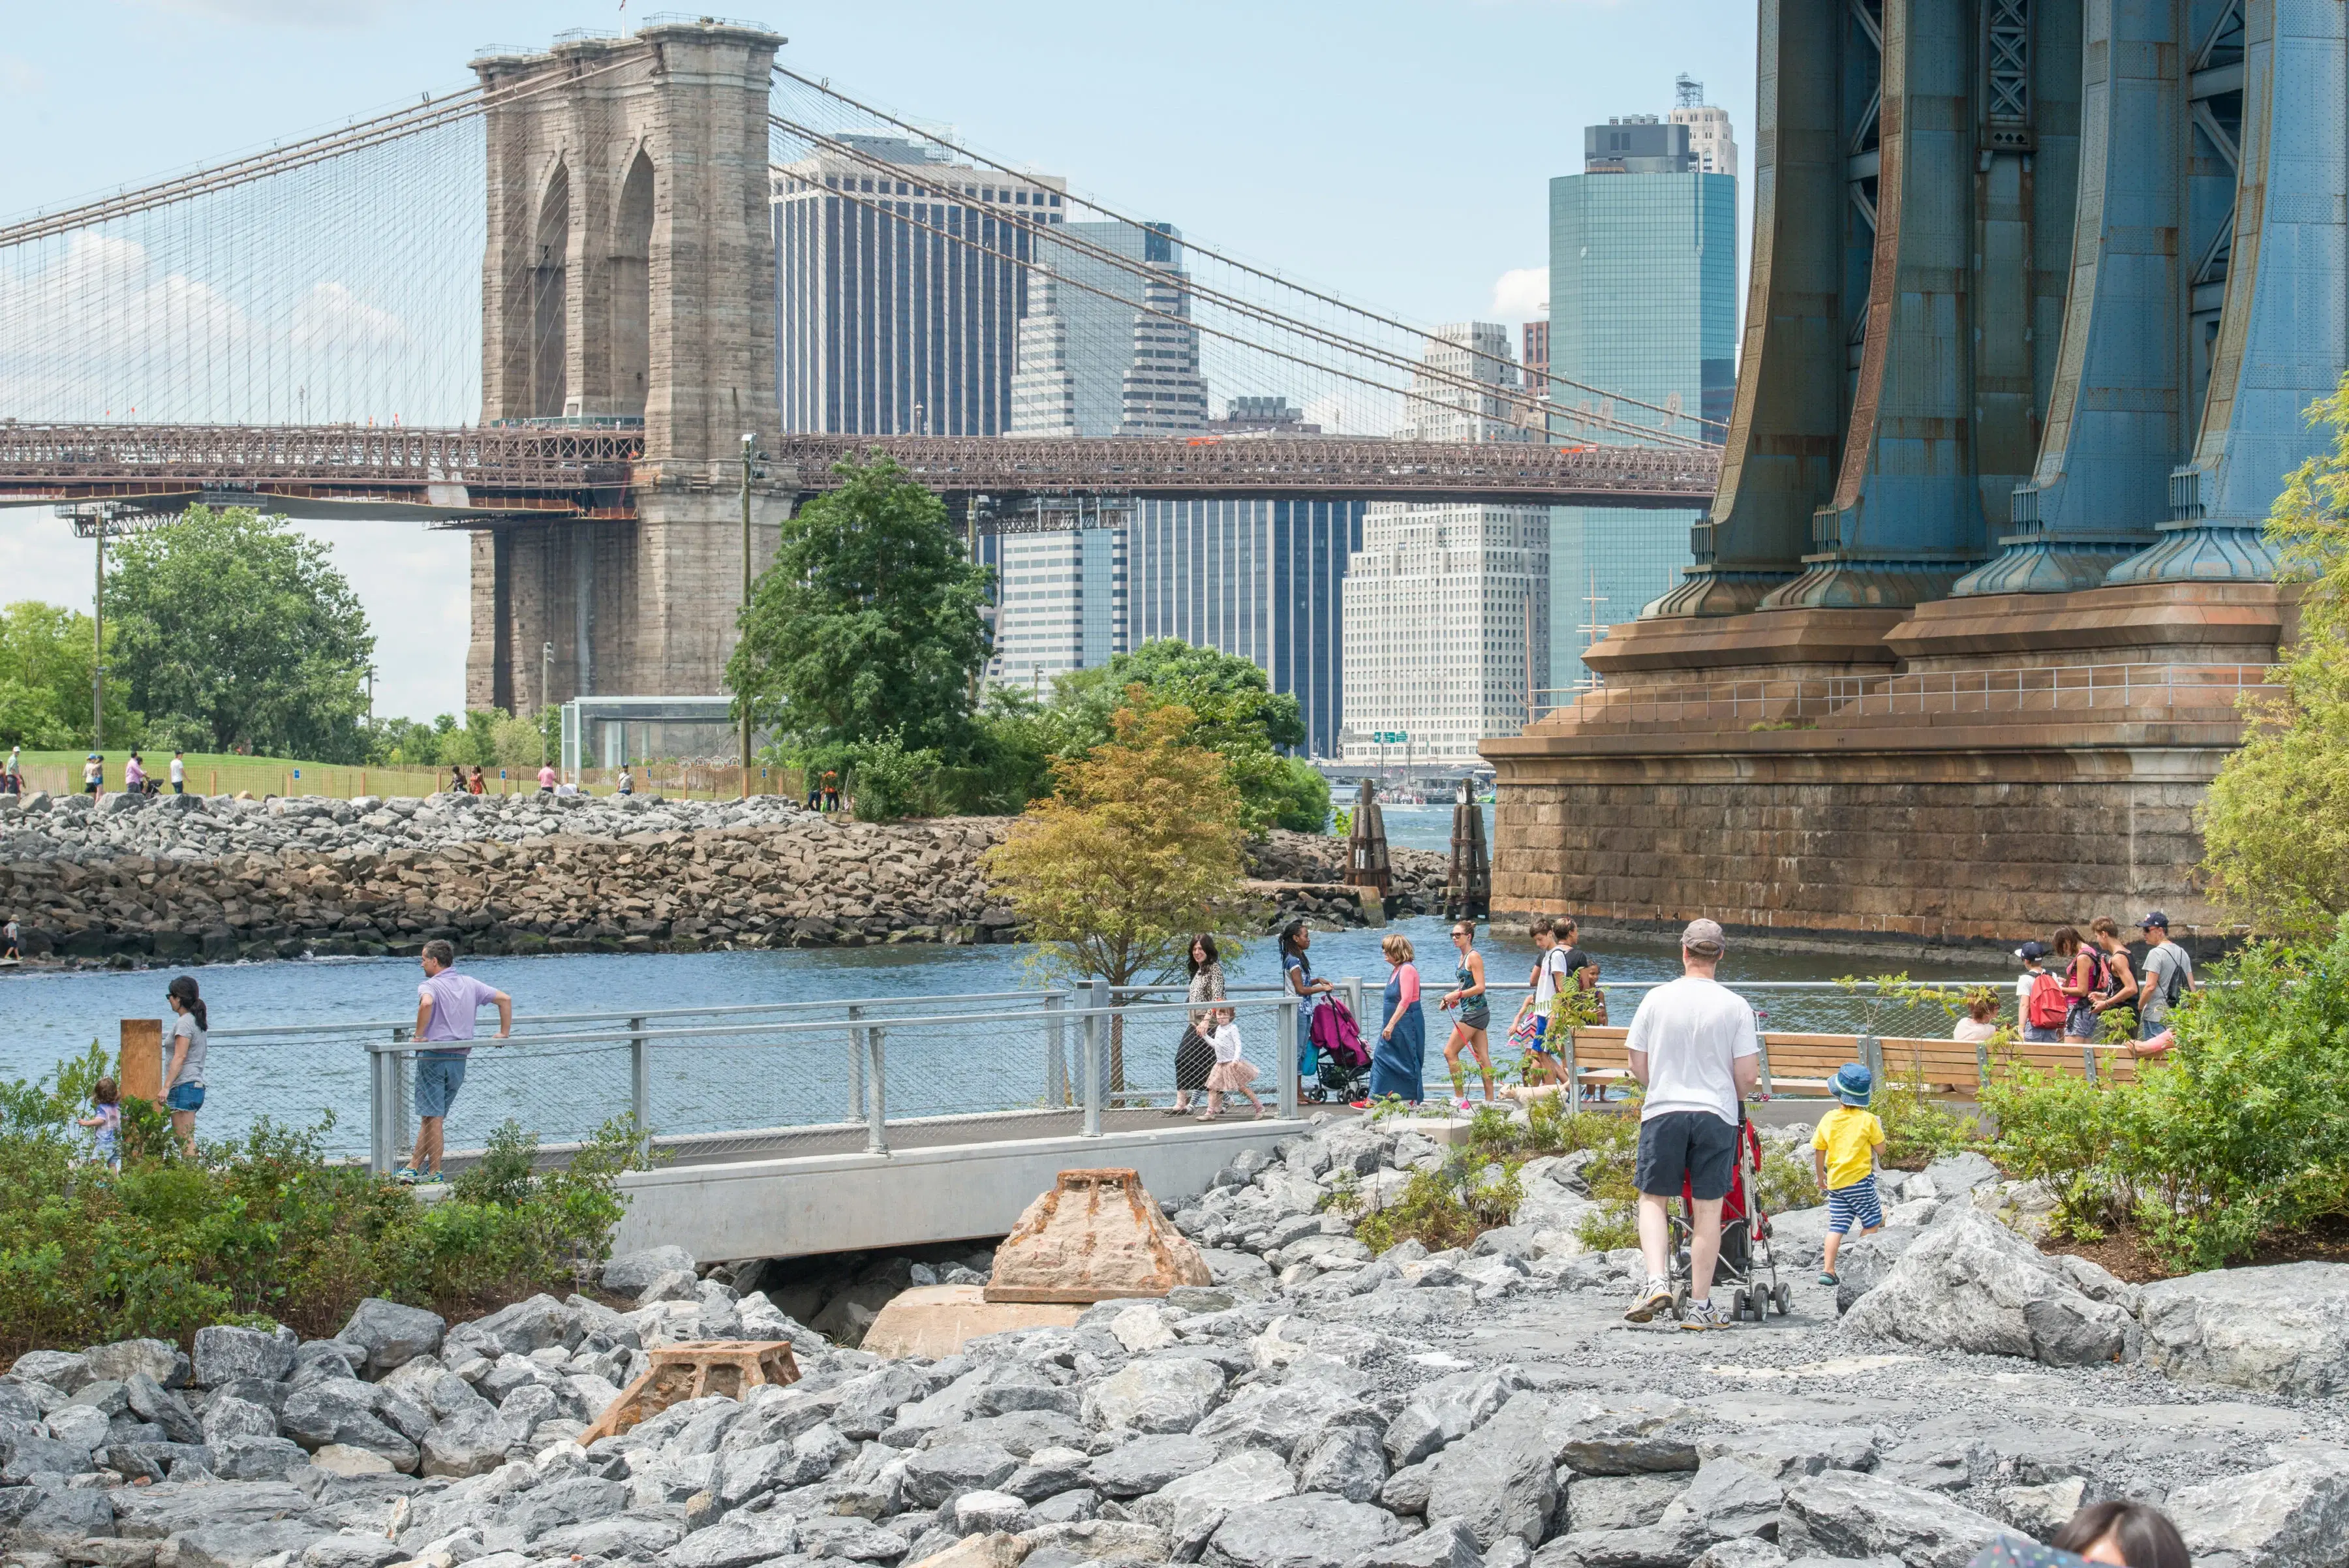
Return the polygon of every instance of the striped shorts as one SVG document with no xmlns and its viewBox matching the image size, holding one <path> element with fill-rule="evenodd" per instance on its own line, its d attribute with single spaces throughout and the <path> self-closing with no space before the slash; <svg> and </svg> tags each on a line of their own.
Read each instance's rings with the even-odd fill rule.
<svg viewBox="0 0 2349 1568">
<path fill-rule="evenodd" d="M 1847 1187 L 1831 1189 L 1827 1195 L 1829 1213 L 1827 1230 L 1835 1233 L 1847 1233 L 1855 1229 L 1865 1231 L 1881 1228 L 1885 1223 L 1872 1174 Z"/>
</svg>

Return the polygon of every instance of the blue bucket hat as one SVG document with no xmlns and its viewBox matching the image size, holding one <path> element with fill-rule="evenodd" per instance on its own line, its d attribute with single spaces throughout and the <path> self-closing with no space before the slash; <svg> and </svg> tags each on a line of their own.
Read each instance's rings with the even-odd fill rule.
<svg viewBox="0 0 2349 1568">
<path fill-rule="evenodd" d="M 1848 1106 L 1866 1107 L 1871 1099 L 1873 1085 L 1872 1074 L 1867 1066 L 1858 1063 L 1849 1063 L 1839 1068 L 1831 1083 L 1830 1087 L 1841 1102 Z"/>
</svg>

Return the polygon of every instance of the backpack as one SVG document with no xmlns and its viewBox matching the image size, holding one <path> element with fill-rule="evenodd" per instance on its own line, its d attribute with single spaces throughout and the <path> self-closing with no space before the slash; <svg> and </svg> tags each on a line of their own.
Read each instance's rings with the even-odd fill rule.
<svg viewBox="0 0 2349 1568">
<path fill-rule="evenodd" d="M 2069 1000 L 2061 991 L 2056 977 L 2050 973 L 2043 972 L 2035 977 L 2027 1001 L 2025 1023 L 2042 1028 L 2061 1028 L 2066 1020 Z"/>
<path fill-rule="evenodd" d="M 1366 1067 L 1371 1060 L 1353 1014 L 1344 1003 L 1333 996 L 1326 996 L 1313 1010 L 1309 1032 L 1313 1044 L 1321 1054 L 1353 1068 Z"/>
</svg>

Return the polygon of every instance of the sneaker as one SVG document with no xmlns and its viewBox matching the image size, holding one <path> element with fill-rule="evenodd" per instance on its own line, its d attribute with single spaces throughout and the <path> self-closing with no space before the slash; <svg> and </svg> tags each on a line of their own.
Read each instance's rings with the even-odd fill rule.
<svg viewBox="0 0 2349 1568">
<path fill-rule="evenodd" d="M 419 1181 L 419 1172 L 411 1167 L 403 1167 L 395 1172 L 393 1179 L 400 1184 L 413 1186 Z"/>
<path fill-rule="evenodd" d="M 1724 1329 L 1730 1326 L 1728 1321 L 1723 1317 L 1717 1306 L 1708 1299 L 1702 1302 L 1690 1302 L 1685 1309 L 1680 1327 L 1692 1331 Z"/>
<path fill-rule="evenodd" d="M 1817 1283 L 1823 1286 L 1827 1286 L 1831 1287 L 1839 1285 L 1839 1276 L 1833 1272 L 1823 1270 L 1817 1277 Z"/>
<path fill-rule="evenodd" d="M 1669 1308 L 1674 1299 L 1669 1281 L 1658 1278 L 1651 1278 L 1632 1305 L 1624 1314 L 1625 1321 L 1643 1324 L 1651 1320 L 1657 1312 Z"/>
<path fill-rule="evenodd" d="M 419 1174 L 417 1179 L 417 1185 L 437 1185 L 446 1183 L 445 1173 L 438 1169 Z"/>
</svg>

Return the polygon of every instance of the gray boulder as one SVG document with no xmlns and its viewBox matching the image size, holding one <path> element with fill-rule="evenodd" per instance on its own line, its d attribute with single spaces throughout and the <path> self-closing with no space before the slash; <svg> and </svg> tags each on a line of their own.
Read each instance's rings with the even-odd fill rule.
<svg viewBox="0 0 2349 1568">
<path fill-rule="evenodd" d="M 289 1397 L 280 1425 L 284 1434 L 312 1451 L 327 1444 L 339 1444 L 383 1455 L 398 1469 L 413 1471 L 419 1459 L 417 1446 L 378 1417 L 375 1387 L 354 1379 L 333 1379 L 305 1387 Z"/>
<path fill-rule="evenodd" d="M 1788 1562 L 1785 1552 L 1774 1542 L 1755 1536 L 1740 1536 L 1717 1542 L 1692 1562 L 1688 1568 L 1785 1568 Z M 1858 1563 L 1842 1564 L 1839 1568 L 1862 1568 Z"/>
<path fill-rule="evenodd" d="M 33 1476 L 46 1472 L 69 1476 L 87 1472 L 93 1468 L 91 1450 L 75 1444 L 40 1436 L 28 1436 L 0 1441 L 0 1484 L 14 1485 L 26 1483 Z"/>
<path fill-rule="evenodd" d="M 1496 1372 L 1473 1371 L 1440 1378 L 1418 1389 L 1387 1428 L 1383 1445 L 1393 1466 L 1400 1468 L 1419 1462 L 1482 1425 L 1503 1407 L 1520 1384 L 1514 1368 L 1503 1368 Z"/>
<path fill-rule="evenodd" d="M 1664 1511 L 1658 1522 L 1670 1526 L 1692 1524 L 1713 1539 L 1775 1535 L 1785 1489 L 1776 1481 L 1731 1459 L 1722 1458 L 1702 1463 L 1693 1481 Z"/>
<path fill-rule="evenodd" d="M 1166 1532 L 1179 1542 L 1191 1537 L 1195 1530 L 1207 1527 L 1235 1509 L 1295 1495 L 1295 1481 L 1288 1466 L 1268 1450 L 1247 1449 L 1229 1456 L 1199 1471 L 1177 1479 L 1154 1495 L 1137 1499 L 1128 1507 L 1135 1519 Z"/>
<path fill-rule="evenodd" d="M 1180 1478 L 1200 1472 L 1217 1461 L 1216 1448 L 1189 1434 L 1171 1434 L 1139 1438 L 1093 1459 L 1088 1472 L 1092 1486 L 1112 1499 L 1127 1499 L 1156 1492 Z"/>
<path fill-rule="evenodd" d="M 1300 1492 L 1334 1495 L 1352 1503 L 1370 1502 L 1377 1498 L 1388 1477 L 1386 1457 L 1377 1432 L 1364 1426 L 1337 1426 L 1299 1447 L 1292 1465 Z"/>
<path fill-rule="evenodd" d="M 1430 1519 L 1457 1519 L 1464 1523 L 1486 1550 L 1506 1537 L 1516 1537 L 1529 1546 L 1540 1542 L 1557 1502 L 1555 1446 L 1547 1429 L 1552 1413 L 1547 1403 L 1533 1394 L 1520 1393 L 1482 1427 L 1444 1450 L 1430 1461 L 1431 1482 L 1424 1508 Z"/>
<path fill-rule="evenodd" d="M 790 1515 L 770 1512 L 731 1514 L 713 1525 L 692 1533 L 661 1553 L 658 1561 L 668 1568 L 743 1568 L 792 1553 L 797 1542 L 797 1522 Z"/>
<path fill-rule="evenodd" d="M 2015 1232 L 1977 1210 L 1963 1210 L 1924 1233 L 1878 1285 L 1853 1306 L 1844 1324 L 1859 1334 L 1900 1343 L 2032 1359 L 2054 1366 L 2089 1366 L 2132 1357 L 2140 1343 L 2137 1325 L 2123 1306 L 2093 1299 L 2075 1286 L 2073 1272 L 2058 1266 Z"/>
<path fill-rule="evenodd" d="M 1251 1386 L 1190 1428 L 1192 1435 L 1215 1444 L 1220 1453 L 1250 1447 L 1269 1449 L 1287 1459 L 1319 1434 L 1344 1426 L 1378 1427 L 1378 1416 L 1340 1389 L 1314 1380 L 1296 1377 L 1286 1384 Z"/>
<path fill-rule="evenodd" d="M 1630 1529 L 1570 1532 L 1548 1542 L 1531 1559 L 1534 1568 L 1682 1568 L 1708 1545 L 1702 1532 L 1660 1523 Z"/>
<path fill-rule="evenodd" d="M 1692 1479 L 1683 1473 L 1622 1476 L 1577 1476 L 1568 1484 L 1564 1503 L 1568 1532 L 1635 1529 L 1655 1524 L 1689 1488 Z"/>
<path fill-rule="evenodd" d="M 1149 1433 L 1187 1432 L 1199 1424 L 1220 1397 L 1226 1381 L 1225 1373 L 1212 1362 L 1201 1358 L 1164 1356 L 1137 1362 L 1092 1386 L 1083 1395 L 1083 1417 L 1090 1426 Z"/>
<path fill-rule="evenodd" d="M 1899 1558 L 1909 1568 L 1965 1568 L 1976 1553 L 2003 1534 L 2014 1533 L 2002 1522 L 1964 1507 L 1937 1493 L 1899 1485 L 1868 1474 L 1829 1470 L 1802 1481 L 1787 1493 L 1779 1521 L 1777 1544 L 1792 1557 L 1809 1555 L 1846 1558 L 1888 1555 Z"/>
<path fill-rule="evenodd" d="M 304 1568 L 388 1568 L 388 1564 L 405 1559 L 408 1552 L 395 1542 L 378 1535 L 336 1534 L 321 1538 L 305 1550 L 300 1560 Z"/>
<path fill-rule="evenodd" d="M 272 1481 L 283 1480 L 295 1467 L 308 1464 L 311 1455 L 295 1442 L 272 1435 L 233 1435 L 207 1444 L 206 1469 L 225 1481 Z"/>
<path fill-rule="evenodd" d="M 103 1410 L 88 1405 L 67 1404 L 49 1412 L 47 1420 L 52 1438 L 88 1451 L 106 1446 L 109 1436 L 109 1419 Z M 274 1417 L 269 1430 L 275 1431 Z"/>
<path fill-rule="evenodd" d="M 146 1373 L 134 1373 L 125 1385 L 126 1398 L 130 1412 L 142 1420 L 161 1428 L 168 1440 L 176 1443 L 202 1443 L 204 1439 L 200 1423 L 175 1392 L 168 1390 Z"/>
<path fill-rule="evenodd" d="M 1971 1150 L 1934 1159 L 1921 1175 L 1932 1188 L 1931 1196 L 1944 1199 L 1964 1196 L 1981 1189 L 1999 1187 L 2004 1179 L 1995 1165 L 1981 1153 Z"/>
<path fill-rule="evenodd" d="M 28 1351 L 16 1358 L 6 1374 L 0 1376 L 0 1380 L 16 1384 L 43 1384 L 67 1394 L 75 1392 L 93 1376 L 87 1354 L 44 1350 Z"/>
<path fill-rule="evenodd" d="M 145 1337 L 91 1347 L 85 1353 L 90 1377 L 127 1384 L 132 1376 L 142 1372 L 167 1389 L 188 1386 L 191 1377 L 191 1359 L 171 1342 Z"/>
<path fill-rule="evenodd" d="M 213 1325 L 198 1330 L 193 1341 L 192 1374 L 195 1386 L 210 1389 L 240 1378 L 277 1383 L 292 1372 L 298 1338 L 290 1329 L 280 1328 L 274 1334 L 234 1325 Z"/>
<path fill-rule="evenodd" d="M 1090 1520 L 1039 1525 L 1021 1533 L 1016 1544 L 1029 1554 L 1050 1552 L 1059 1561 L 1145 1563 L 1167 1563 L 1172 1544 L 1163 1531 L 1142 1524 L 1121 1521 Z"/>
<path fill-rule="evenodd" d="M 584 1337 L 577 1314 L 552 1295 L 541 1293 L 474 1321 L 460 1324 L 447 1332 L 445 1359 L 453 1363 L 476 1355 L 494 1362 L 503 1355 L 527 1356 L 541 1349 L 558 1345 L 569 1349 Z"/>
<path fill-rule="evenodd" d="M 926 1397 L 936 1386 L 936 1381 L 922 1370 L 903 1362 L 895 1362 L 842 1384 L 829 1422 L 849 1439 L 861 1441 L 874 1438 L 892 1425 L 898 1408 Z"/>
<path fill-rule="evenodd" d="M 684 1536 L 682 1522 L 639 1515 L 622 1515 L 556 1529 L 532 1544 L 539 1560 L 561 1560 L 575 1555 L 585 1560 L 613 1559 L 642 1563 L 657 1557 Z"/>
<path fill-rule="evenodd" d="M 271 1521 L 244 1521 L 202 1525 L 172 1537 L 178 1568 L 249 1568 L 264 1559 L 285 1552 L 300 1558 L 311 1545 L 333 1532 L 296 1518 Z"/>
<path fill-rule="evenodd" d="M 1563 1409 L 1555 1416 L 1548 1432 L 1559 1461 L 1579 1475 L 1617 1476 L 1696 1470 L 1700 1462 L 1691 1425 L 1691 1408 L 1668 1400 Z"/>
<path fill-rule="evenodd" d="M 1485 1560 L 1472 1532 L 1457 1521 L 1439 1521 L 1417 1534 L 1381 1543 L 1353 1561 L 1348 1568 L 1485 1568 Z"/>
<path fill-rule="evenodd" d="M 1338 1568 L 1402 1537 L 1404 1529 L 1394 1516 L 1376 1507 L 1329 1496 L 1308 1493 L 1230 1510 L 1209 1539 L 1201 1561 L 1212 1568 Z"/>
<path fill-rule="evenodd" d="M 1892 1225 L 1870 1236 L 1847 1238 L 1840 1250 L 1837 1261 L 1837 1308 L 1838 1314 L 1847 1314 L 1861 1298 L 1879 1283 L 1923 1232 L 1913 1226 Z"/>
<path fill-rule="evenodd" d="M 616 1256 L 605 1264 L 601 1275 L 601 1287 L 608 1293 L 634 1298 L 658 1276 L 670 1271 L 694 1274 L 698 1263 L 691 1253 L 680 1246 L 664 1245 Z"/>
<path fill-rule="evenodd" d="M 445 1320 L 431 1312 L 376 1298 L 365 1298 L 336 1337 L 359 1351 L 359 1369 L 364 1376 L 378 1377 L 417 1355 L 439 1350 L 446 1327 Z"/>
<path fill-rule="evenodd" d="M 93 1459 L 106 1468 L 134 1480 L 160 1481 L 175 1473 L 183 1473 L 183 1467 L 203 1469 L 210 1452 L 202 1444 L 184 1444 L 167 1441 L 115 1441 Z"/>
<path fill-rule="evenodd" d="M 442 1417 L 420 1446 L 421 1473 L 427 1476 L 463 1477 L 482 1474 L 502 1465 L 517 1437 L 484 1401 L 476 1407 L 462 1407 Z"/>
<path fill-rule="evenodd" d="M 1081 1490 L 1089 1494 L 1089 1457 L 1080 1449 L 1069 1447 L 1047 1447 L 1032 1451 L 1011 1478 L 1002 1484 L 1001 1490 L 1031 1505 L 1057 1495 Z"/>
<path fill-rule="evenodd" d="M 2197 1568 L 2334 1568 L 2349 1560 L 2349 1466 L 2336 1450 L 2322 1457 L 2294 1458 L 2263 1469 L 2174 1491 L 2167 1501 L 2167 1510 L 2179 1529 Z"/>
<path fill-rule="evenodd" d="M 118 1533 L 110 1494 L 98 1490 L 65 1489 L 43 1490 L 28 1511 L 17 1520 L 15 1545 L 18 1552 L 43 1551 L 58 1553 L 76 1548 L 86 1539 L 115 1537 Z"/>
<path fill-rule="evenodd" d="M 2142 1289 L 2138 1298 L 2146 1359 L 2181 1381 L 2240 1387 L 2299 1398 L 2326 1397 L 2349 1390 L 2349 1265 L 2306 1262 L 2275 1266 L 2223 1270 L 2156 1282 Z"/>
<path fill-rule="evenodd" d="M 201 1428 L 204 1442 L 216 1445 L 230 1438 L 241 1436 L 275 1437 L 278 1433 L 277 1414 L 266 1405 L 218 1392 L 205 1405 Z"/>
<path fill-rule="evenodd" d="M 910 1456 L 905 1462 L 905 1483 L 907 1498 L 923 1507 L 936 1508 L 968 1491 L 996 1490 L 1020 1468 L 1018 1458 L 1001 1447 L 980 1443 L 951 1443 Z"/>
<path fill-rule="evenodd" d="M 1701 1462 L 1726 1457 L 1785 1486 L 1829 1469 L 1860 1470 L 1873 1467 L 1878 1450 L 1873 1432 L 1864 1428 L 1790 1423 L 1785 1425 L 1751 1428 L 1700 1439 L 1697 1446 Z"/>
</svg>

